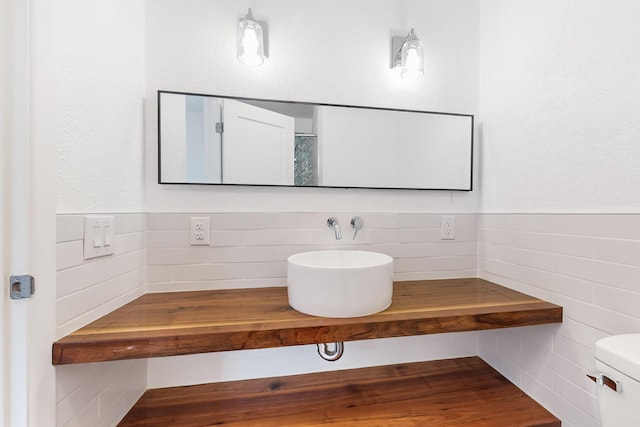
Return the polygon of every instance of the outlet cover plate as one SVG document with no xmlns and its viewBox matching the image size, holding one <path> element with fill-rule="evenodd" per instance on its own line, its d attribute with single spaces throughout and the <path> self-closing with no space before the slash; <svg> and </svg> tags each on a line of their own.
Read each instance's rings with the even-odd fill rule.
<svg viewBox="0 0 640 427">
<path fill-rule="evenodd" d="M 448 216 L 446 215 L 441 217 L 441 240 L 455 240 L 456 235 L 455 224 L 455 216 Z"/>
<path fill-rule="evenodd" d="M 190 244 L 193 246 L 206 246 L 210 245 L 210 217 L 190 217 Z"/>
</svg>

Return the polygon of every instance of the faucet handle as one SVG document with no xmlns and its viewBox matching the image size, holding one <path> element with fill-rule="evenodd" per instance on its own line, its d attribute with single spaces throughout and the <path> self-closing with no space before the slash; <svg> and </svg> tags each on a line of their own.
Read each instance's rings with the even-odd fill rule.
<svg viewBox="0 0 640 427">
<path fill-rule="evenodd" d="M 359 230 L 363 227 L 364 223 L 363 219 L 362 218 L 358 216 L 353 216 L 350 222 L 351 226 L 354 230 L 353 240 L 355 240 L 357 235 L 358 230 Z"/>
<path fill-rule="evenodd" d="M 331 217 L 327 219 L 327 226 L 334 229 L 335 233 L 336 240 L 340 240 L 342 238 L 340 226 L 336 217 Z"/>
</svg>

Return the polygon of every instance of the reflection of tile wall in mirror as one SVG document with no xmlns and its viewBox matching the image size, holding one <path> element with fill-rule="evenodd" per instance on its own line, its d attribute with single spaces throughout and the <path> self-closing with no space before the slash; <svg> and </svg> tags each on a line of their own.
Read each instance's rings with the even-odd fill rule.
<svg viewBox="0 0 640 427">
<path fill-rule="evenodd" d="M 317 146 L 317 138 L 312 135 L 295 135 L 295 155 L 294 186 L 313 186 L 317 184 L 315 179 L 316 173 L 316 162 L 315 162 Z"/>
</svg>

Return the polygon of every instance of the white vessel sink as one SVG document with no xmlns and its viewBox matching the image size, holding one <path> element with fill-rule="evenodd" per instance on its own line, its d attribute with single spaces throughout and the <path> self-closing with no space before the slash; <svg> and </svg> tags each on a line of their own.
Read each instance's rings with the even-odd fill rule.
<svg viewBox="0 0 640 427">
<path fill-rule="evenodd" d="M 356 317 L 370 315 L 384 310 L 391 304 L 393 287 L 393 257 L 379 253 L 353 250 L 329 250 L 323 251 L 304 252 L 288 257 L 288 297 L 290 306 L 305 314 L 324 317 Z"/>
</svg>

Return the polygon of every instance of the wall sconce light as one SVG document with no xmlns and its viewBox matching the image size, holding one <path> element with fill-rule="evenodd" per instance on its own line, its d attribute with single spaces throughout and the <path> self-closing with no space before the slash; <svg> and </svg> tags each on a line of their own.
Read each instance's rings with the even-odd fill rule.
<svg viewBox="0 0 640 427">
<path fill-rule="evenodd" d="M 237 29 L 237 58 L 242 63 L 251 66 L 258 66 L 264 63 L 265 53 L 263 28 L 253 17 L 251 9 L 249 9 L 247 15 L 239 21 Z"/>
<path fill-rule="evenodd" d="M 423 76 L 424 72 L 424 66 L 423 43 L 416 36 L 413 27 L 406 37 L 392 37 L 392 69 L 398 69 L 403 79 L 417 79 Z"/>
</svg>

